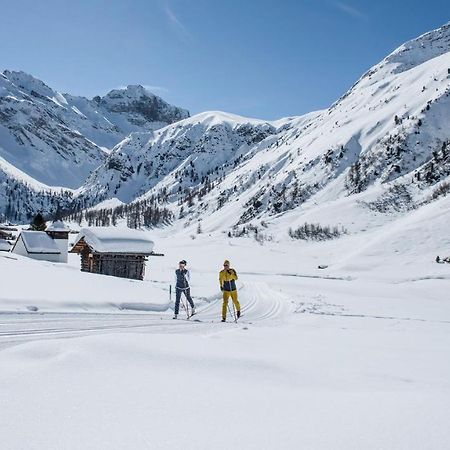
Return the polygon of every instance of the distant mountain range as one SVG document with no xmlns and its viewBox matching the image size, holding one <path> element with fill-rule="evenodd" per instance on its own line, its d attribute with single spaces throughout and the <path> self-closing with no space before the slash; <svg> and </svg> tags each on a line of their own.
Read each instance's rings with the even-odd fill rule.
<svg viewBox="0 0 450 450">
<path fill-rule="evenodd" d="M 351 196 L 362 202 L 361 194 L 376 189 L 377 194 L 365 206 L 385 212 L 414 208 L 443 188 L 450 175 L 450 26 L 446 24 L 401 46 L 360 78 L 351 89 L 328 109 L 272 122 L 245 118 L 221 112 L 207 112 L 190 117 L 187 111 L 168 104 L 140 86 L 131 86 L 91 100 L 58 93 L 26 73 L 5 71 L 0 77 L 0 184 L 0 213 L 13 220 L 24 221 L 38 209 L 49 214 L 57 205 L 79 209 L 107 201 L 108 207 L 150 198 L 173 212 L 174 219 L 188 225 L 202 220 L 211 230 L 267 221 L 311 204 L 317 205 Z"/>
</svg>

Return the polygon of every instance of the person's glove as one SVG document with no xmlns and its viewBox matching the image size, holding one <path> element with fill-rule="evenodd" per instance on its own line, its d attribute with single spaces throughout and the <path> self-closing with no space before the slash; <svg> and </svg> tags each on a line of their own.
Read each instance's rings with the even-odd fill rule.
<svg viewBox="0 0 450 450">
<path fill-rule="evenodd" d="M 230 275 L 234 272 L 230 269 L 227 270 L 228 274 L 230 274 Z"/>
<path fill-rule="evenodd" d="M 223 286 L 220 287 L 221 291 L 225 291 L 224 290 Z"/>
</svg>

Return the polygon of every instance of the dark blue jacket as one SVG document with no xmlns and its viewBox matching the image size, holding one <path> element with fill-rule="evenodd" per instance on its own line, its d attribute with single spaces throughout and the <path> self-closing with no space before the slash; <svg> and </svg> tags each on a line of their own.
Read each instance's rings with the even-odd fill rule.
<svg viewBox="0 0 450 450">
<path fill-rule="evenodd" d="M 190 276 L 189 270 L 185 269 L 181 270 L 180 269 L 176 269 L 175 273 L 176 279 L 176 288 L 179 289 L 185 289 L 189 288 L 189 284 Z"/>
</svg>

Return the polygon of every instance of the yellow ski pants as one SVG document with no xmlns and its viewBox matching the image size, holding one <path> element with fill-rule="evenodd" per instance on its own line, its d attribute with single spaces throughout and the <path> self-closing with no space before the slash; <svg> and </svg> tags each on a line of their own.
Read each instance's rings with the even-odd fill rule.
<svg viewBox="0 0 450 450">
<path fill-rule="evenodd" d="M 233 291 L 223 291 L 223 297 L 222 314 L 222 318 L 226 319 L 227 314 L 228 302 L 230 295 L 237 312 L 238 311 L 240 311 L 240 304 L 238 300 L 238 295 L 237 290 Z"/>
</svg>

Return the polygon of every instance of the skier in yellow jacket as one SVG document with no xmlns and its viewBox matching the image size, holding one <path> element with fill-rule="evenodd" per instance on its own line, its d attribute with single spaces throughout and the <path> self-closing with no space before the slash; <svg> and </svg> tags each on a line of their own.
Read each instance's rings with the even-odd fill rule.
<svg viewBox="0 0 450 450">
<path fill-rule="evenodd" d="M 236 271 L 230 267 L 230 263 L 227 259 L 224 262 L 224 269 L 220 272 L 219 277 L 220 287 L 223 294 L 222 317 L 222 322 L 226 321 L 228 302 L 230 295 L 236 310 L 238 319 L 240 316 L 240 305 L 238 299 L 238 295 L 236 285 L 236 281 L 238 278 Z"/>
</svg>

